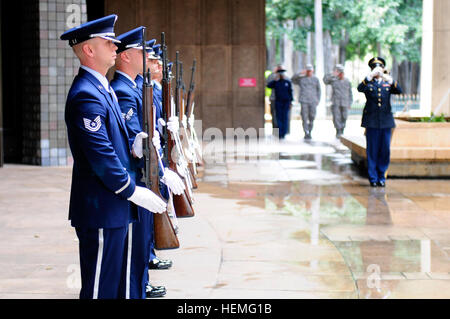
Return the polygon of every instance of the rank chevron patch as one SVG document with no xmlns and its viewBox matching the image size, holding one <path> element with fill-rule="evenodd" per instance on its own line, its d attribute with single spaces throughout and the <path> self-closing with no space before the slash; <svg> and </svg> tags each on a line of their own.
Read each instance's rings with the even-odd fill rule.
<svg viewBox="0 0 450 319">
<path fill-rule="evenodd" d="M 101 126 L 101 123 L 100 116 L 97 116 L 94 120 L 90 120 L 85 118 L 83 118 L 85 128 L 92 132 L 95 132 L 99 130 Z"/>
<path fill-rule="evenodd" d="M 122 116 L 124 119 L 129 121 L 134 113 L 132 108 L 130 108 L 130 110 L 126 113 L 128 114 L 122 113 Z"/>
</svg>

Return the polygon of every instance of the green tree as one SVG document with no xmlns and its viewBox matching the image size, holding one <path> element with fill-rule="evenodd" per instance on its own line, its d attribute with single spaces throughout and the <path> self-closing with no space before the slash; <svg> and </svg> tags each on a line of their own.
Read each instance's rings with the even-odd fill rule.
<svg viewBox="0 0 450 319">
<path fill-rule="evenodd" d="M 393 57 L 394 64 L 400 68 L 404 66 L 411 69 L 412 64 L 420 63 L 421 51 L 422 21 L 422 0 L 322 0 L 323 14 L 323 29 L 329 32 L 334 44 L 339 46 L 339 62 L 343 62 L 362 58 L 367 55 L 382 55 L 386 57 Z M 293 42 L 296 50 L 305 52 L 307 32 L 314 32 L 314 0 L 266 0 L 267 24 L 267 38 L 281 39 L 284 34 L 288 35 Z M 305 21 L 307 17 L 311 17 L 312 23 L 308 28 L 304 23 L 300 28 L 289 30 L 284 27 L 284 23 L 289 20 L 300 21 Z"/>
</svg>

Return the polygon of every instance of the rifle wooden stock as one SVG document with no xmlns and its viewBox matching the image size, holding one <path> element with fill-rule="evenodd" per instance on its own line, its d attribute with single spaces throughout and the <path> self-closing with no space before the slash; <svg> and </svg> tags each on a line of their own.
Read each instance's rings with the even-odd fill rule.
<svg viewBox="0 0 450 319">
<path fill-rule="evenodd" d="M 191 162 L 189 162 L 188 165 L 190 176 L 193 178 L 191 179 L 192 183 L 193 189 L 197 189 L 198 187 L 198 183 L 197 185 L 194 169 L 194 167 L 193 167 L 195 164 Z"/>
<path fill-rule="evenodd" d="M 188 185 L 182 176 L 180 175 L 178 173 L 176 162 L 173 157 L 175 142 L 172 136 L 168 136 L 167 141 L 167 157 L 169 164 L 169 168 L 175 172 L 179 175 L 182 179 L 185 185 L 185 190 L 182 194 L 178 195 L 173 194 L 173 202 L 175 213 L 177 217 L 193 217 L 195 214 L 192 206 L 192 202 L 188 193 L 187 194 L 187 189 Z M 169 77 L 169 73 L 167 69 L 167 55 L 165 43 L 164 39 L 162 34 L 163 65 L 162 95 L 164 113 L 166 122 L 167 122 L 170 117 L 174 115 L 172 110 L 171 103 L 171 80 Z"/>
<path fill-rule="evenodd" d="M 161 198 L 163 198 L 159 189 L 159 168 L 158 151 L 154 146 L 152 140 L 155 129 L 155 108 L 153 105 L 153 89 L 150 83 L 150 76 L 149 72 L 145 72 L 145 57 L 144 59 L 144 71 L 143 75 L 144 79 L 143 88 L 143 99 L 142 103 L 143 107 L 143 129 L 148 134 L 148 138 L 145 139 L 144 150 L 146 164 L 145 165 L 145 178 L 146 186 L 153 192 Z M 154 214 L 154 231 L 155 249 L 171 249 L 178 248 L 180 245 L 175 231 L 167 211 L 166 211 L 161 214 Z M 146 53 L 145 49 L 143 49 L 143 55 Z M 145 43 L 143 43 L 143 48 L 145 48 Z"/>
<path fill-rule="evenodd" d="M 165 249 L 172 249 L 180 247 L 179 242 L 173 226 L 167 211 L 165 211 L 161 214 L 154 214 L 154 232 L 155 248 L 160 250 Z M 149 129 L 148 134 L 149 136 L 146 140 L 150 150 L 149 155 L 151 164 L 150 171 L 151 182 L 150 184 L 151 188 L 150 189 L 161 198 L 163 198 L 160 192 L 159 185 L 159 175 L 158 156 L 157 151 L 152 142 L 153 135 L 155 128 L 153 119 L 155 110 L 151 102 L 151 107 L 145 109 L 145 116 L 149 119 Z M 151 86 L 147 87 L 144 86 L 144 94 L 147 101 L 153 101 L 152 88 Z"/>
</svg>

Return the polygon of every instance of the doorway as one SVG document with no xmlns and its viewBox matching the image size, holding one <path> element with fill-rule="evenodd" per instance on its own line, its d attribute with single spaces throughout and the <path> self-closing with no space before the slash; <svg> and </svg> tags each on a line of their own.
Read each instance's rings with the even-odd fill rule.
<svg viewBox="0 0 450 319">
<path fill-rule="evenodd" d="M 22 155 L 23 138 L 22 115 L 22 95 L 20 91 L 20 76 L 15 76 L 20 71 L 21 63 L 20 55 L 16 50 L 20 48 L 16 44 L 22 42 L 17 38 L 20 32 L 8 32 L 8 30 L 20 30 L 20 1 L 1 1 L 0 5 L 1 23 L 0 30 L 1 36 L 0 71 L 2 80 L 0 91 L 2 92 L 1 96 L 0 107 L 2 124 L 2 139 L 0 153 L 1 151 L 3 163 L 21 163 Z"/>
</svg>

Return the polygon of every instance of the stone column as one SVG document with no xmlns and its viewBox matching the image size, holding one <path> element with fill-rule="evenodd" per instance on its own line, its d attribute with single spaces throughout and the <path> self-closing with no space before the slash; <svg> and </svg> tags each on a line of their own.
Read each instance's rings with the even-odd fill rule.
<svg viewBox="0 0 450 319">
<path fill-rule="evenodd" d="M 432 78 L 432 111 L 437 115 L 443 113 L 448 116 L 450 115 L 450 63 L 449 59 L 450 45 L 450 20 L 447 18 L 450 13 L 450 1 L 446 0 L 434 0 L 434 5 L 433 10 L 434 14 L 433 25 L 433 62 L 432 67 L 433 71 Z"/>
<path fill-rule="evenodd" d="M 321 0 L 315 0 L 314 12 L 315 26 L 315 47 L 316 59 L 315 74 L 318 78 L 320 82 L 321 90 L 321 95 L 319 104 L 317 107 L 317 118 L 324 118 L 326 115 L 326 96 L 325 85 L 323 81 L 324 73 L 324 65 L 323 42 L 322 17 L 322 4 Z"/>
<path fill-rule="evenodd" d="M 3 74 L 2 67 L 2 56 L 1 51 L 2 53 L 2 47 L 1 42 L 2 44 L 2 40 L 1 29 L 0 32 L 0 167 L 2 167 L 4 163 L 4 159 L 3 148 L 4 148 L 3 143 L 3 100 L 2 89 L 3 85 L 2 80 L 2 72 Z M 0 6 L 0 18 L 2 13 L 1 5 Z"/>
<path fill-rule="evenodd" d="M 420 81 L 421 85 L 421 104 L 419 112 L 411 112 L 411 116 L 429 116 L 431 111 L 438 116 L 442 113 L 448 116 L 450 115 L 450 63 L 448 59 L 448 53 L 450 50 L 450 22 L 447 17 L 450 12 L 450 1 L 444 0 L 428 0 L 423 2 L 423 16 L 422 47 L 421 72 L 421 77 Z"/>
</svg>

